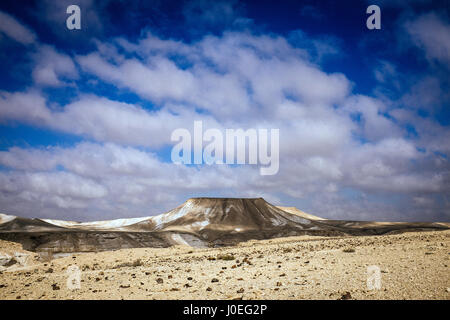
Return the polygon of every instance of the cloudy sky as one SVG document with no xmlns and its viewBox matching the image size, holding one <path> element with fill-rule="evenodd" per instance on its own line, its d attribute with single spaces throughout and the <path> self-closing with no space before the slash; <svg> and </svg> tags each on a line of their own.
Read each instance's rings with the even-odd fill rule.
<svg viewBox="0 0 450 320">
<path fill-rule="evenodd" d="M 323 217 L 338 219 L 426 221 L 450 221 L 450 8 L 447 1 L 284 1 L 280 4 L 274 1 L 127 1 L 91 0 L 25 1 L 0 1 L 0 212 L 22 216 L 77 220 L 97 220 L 158 214 L 177 206 L 190 197 L 201 196 L 238 197 L 263 197 L 271 203 L 292 206 Z M 261 176 L 256 165 L 176 165 L 171 162 L 171 132 L 177 128 L 192 128 L 194 120 L 202 120 L 206 128 L 280 128 L 280 170 L 275 176 Z M 81 7 L 81 30 L 68 30 L 66 7 L 75 3 Z M 381 30 L 368 30 L 366 9 L 372 3 L 381 7 Z"/>
</svg>

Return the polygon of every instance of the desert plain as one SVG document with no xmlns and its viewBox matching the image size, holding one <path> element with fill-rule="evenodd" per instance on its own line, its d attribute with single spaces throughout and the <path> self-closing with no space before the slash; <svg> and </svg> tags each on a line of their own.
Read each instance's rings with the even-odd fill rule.
<svg viewBox="0 0 450 320">
<path fill-rule="evenodd" d="M 135 248 L 110 251 L 66 254 L 60 257 L 43 257 L 37 253 L 24 250 L 21 244 L 0 239 L 0 251 L 6 254 L 18 256 L 17 262 L 0 270 L 0 299 L 214 299 L 416 299 L 450 299 L 450 250 L 450 230 L 438 231 L 408 232 L 398 234 L 363 236 L 338 236 L 328 237 L 304 235 L 264 240 L 250 240 L 231 246 L 216 248 L 196 248 L 185 245 L 177 245 L 167 248 Z M 380 270 L 380 289 L 370 289 L 367 284 L 367 266 L 377 265 Z M 78 289 L 68 287 L 69 270 L 74 266 L 80 270 L 80 285 Z"/>
</svg>

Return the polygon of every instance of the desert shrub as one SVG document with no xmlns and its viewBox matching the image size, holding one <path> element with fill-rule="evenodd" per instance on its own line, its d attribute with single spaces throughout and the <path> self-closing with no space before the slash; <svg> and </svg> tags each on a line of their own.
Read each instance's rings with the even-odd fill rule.
<svg viewBox="0 0 450 320">
<path fill-rule="evenodd" d="M 112 268 L 116 269 L 126 267 L 136 267 L 141 266 L 143 265 L 143 261 L 142 263 L 141 259 L 137 259 L 132 262 L 125 262 L 117 265 Z"/>
<path fill-rule="evenodd" d="M 221 254 L 217 256 L 217 259 L 220 260 L 224 260 L 228 261 L 235 260 L 235 257 L 233 255 L 229 254 Z"/>
<path fill-rule="evenodd" d="M 144 265 L 143 264 L 141 260 L 142 259 L 138 259 L 136 260 L 132 263 L 132 267 L 136 267 Z"/>
</svg>

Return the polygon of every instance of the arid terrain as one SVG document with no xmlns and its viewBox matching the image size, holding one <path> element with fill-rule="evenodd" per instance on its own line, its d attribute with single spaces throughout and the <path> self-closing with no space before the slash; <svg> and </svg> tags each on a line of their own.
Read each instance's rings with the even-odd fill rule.
<svg viewBox="0 0 450 320">
<path fill-rule="evenodd" d="M 191 198 L 176 208 L 160 215 L 138 218 L 88 222 L 80 222 L 45 219 L 29 218 L 0 214 L 0 239 L 20 243 L 24 249 L 35 252 L 50 253 L 96 252 L 130 248 L 162 248 L 177 245 L 186 245 L 198 248 L 233 246 L 249 240 L 261 240 L 291 236 L 311 235 L 318 236 L 373 235 L 418 231 L 449 230 L 450 223 L 428 222 L 387 222 L 332 220 L 324 219 L 304 212 L 294 207 L 277 207 L 260 198 Z"/>
<path fill-rule="evenodd" d="M 0 213 L 0 299 L 450 299 L 449 249 L 450 237 L 449 223 L 427 222 L 420 223 L 328 220 L 304 212 L 294 207 L 276 207 L 261 198 L 192 198 L 173 210 L 158 216 L 105 221 L 83 222 L 24 218 Z M 379 289 L 368 285 L 368 266 L 376 266 L 381 281 Z"/>
<path fill-rule="evenodd" d="M 29 255 L 25 261 L 3 268 L 0 274 L 0 299 L 446 299 L 450 299 L 450 231 L 412 232 L 391 235 L 330 237 L 302 236 L 243 242 L 236 246 L 220 248 L 195 248 L 180 245 L 169 248 L 139 248 L 110 251 L 72 254 L 45 262 L 36 253 L 23 251 L 19 244 L 0 240 L 0 251 L 11 255 L 22 252 Z M 377 265 L 381 270 L 381 290 L 369 290 L 366 283 L 369 265 Z M 67 270 L 74 264 L 81 269 L 81 289 L 70 290 L 67 285 Z"/>
</svg>

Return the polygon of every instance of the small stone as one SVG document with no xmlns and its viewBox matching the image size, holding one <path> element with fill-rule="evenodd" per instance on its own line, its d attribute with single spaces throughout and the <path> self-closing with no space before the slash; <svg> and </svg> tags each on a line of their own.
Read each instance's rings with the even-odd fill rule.
<svg viewBox="0 0 450 320">
<path fill-rule="evenodd" d="M 345 293 L 341 296 L 340 300 L 348 300 L 352 299 L 352 297 L 350 293 L 351 292 L 347 292 Z"/>
</svg>

